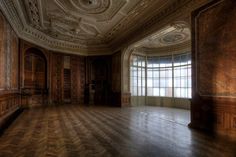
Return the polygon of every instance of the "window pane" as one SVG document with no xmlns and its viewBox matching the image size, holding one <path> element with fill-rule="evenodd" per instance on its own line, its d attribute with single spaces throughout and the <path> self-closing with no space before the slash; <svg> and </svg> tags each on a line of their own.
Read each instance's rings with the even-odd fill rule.
<svg viewBox="0 0 236 157">
<path fill-rule="evenodd" d="M 160 96 L 165 96 L 165 88 L 160 88 Z"/>
<path fill-rule="evenodd" d="M 137 64 L 138 60 L 137 62 L 137 57 L 135 56 L 133 56 L 133 65 L 135 66 L 139 65 Z"/>
<path fill-rule="evenodd" d="M 153 63 L 153 67 L 157 67 L 155 68 L 159 67 L 159 64 L 155 62 Z"/>
<path fill-rule="evenodd" d="M 172 88 L 166 88 L 166 89 L 165 93 L 167 97 L 171 97 L 172 95 Z"/>
<path fill-rule="evenodd" d="M 142 88 L 140 87 L 138 87 L 138 96 L 142 96 Z"/>
<path fill-rule="evenodd" d="M 147 87 L 153 87 L 153 82 L 152 78 L 147 78 Z"/>
<path fill-rule="evenodd" d="M 175 98 L 176 97 L 180 97 L 181 96 L 180 93 L 180 88 L 175 88 L 174 93 Z"/>
<path fill-rule="evenodd" d="M 153 96 L 159 96 L 159 88 L 153 88 Z"/>
<path fill-rule="evenodd" d="M 188 98 L 191 98 L 192 96 L 192 89 L 190 88 L 188 88 Z"/>
<path fill-rule="evenodd" d="M 137 87 L 133 87 L 133 95 L 136 96 L 137 96 Z"/>
<path fill-rule="evenodd" d="M 165 82 L 166 82 L 165 78 L 160 78 L 160 87 L 165 87 Z"/>
<path fill-rule="evenodd" d="M 166 73 L 166 77 L 172 77 L 172 69 L 168 69 L 168 71 Z"/>
<path fill-rule="evenodd" d="M 181 67 L 181 76 L 187 76 L 188 71 L 187 67 L 183 67 L 182 69 Z"/>
<path fill-rule="evenodd" d="M 138 86 L 141 87 L 141 83 L 142 79 L 140 78 L 138 78 Z"/>
<path fill-rule="evenodd" d="M 192 71 L 191 66 L 188 66 L 188 76 L 191 76 L 192 75 Z"/>
<path fill-rule="evenodd" d="M 188 87 L 192 87 L 192 81 L 190 77 L 188 79 Z"/>
<path fill-rule="evenodd" d="M 142 61 L 142 67 L 145 67 L 146 66 L 145 62 L 145 58 L 143 58 Z"/>
<path fill-rule="evenodd" d="M 181 88 L 181 97 L 186 98 L 187 96 L 187 88 Z"/>
<path fill-rule="evenodd" d="M 165 57 L 160 57 L 160 67 L 171 67 L 172 65 L 172 56 L 169 56 Z"/>
<path fill-rule="evenodd" d="M 141 72 L 142 72 L 140 67 L 139 69 L 138 67 L 138 77 L 141 77 Z"/>
<path fill-rule="evenodd" d="M 180 87 L 180 78 L 174 78 L 174 87 Z"/>
<path fill-rule="evenodd" d="M 145 78 L 142 78 L 142 87 L 145 87 L 146 82 Z"/>
<path fill-rule="evenodd" d="M 179 77 L 180 75 L 181 70 L 179 69 L 181 68 L 178 67 L 174 68 L 174 77 Z"/>
<path fill-rule="evenodd" d="M 153 96 L 153 88 L 147 88 L 147 95 L 149 96 Z"/>
<path fill-rule="evenodd" d="M 142 65 L 142 61 L 140 57 L 138 59 L 138 66 L 141 67 Z"/>
<path fill-rule="evenodd" d="M 147 67 L 149 68 L 150 66 L 150 69 L 153 65 L 152 66 L 153 62 L 152 64 L 152 58 L 147 58 Z"/>
<path fill-rule="evenodd" d="M 147 70 L 147 77 L 153 77 L 153 71 L 151 70 Z"/>
<path fill-rule="evenodd" d="M 187 83 L 188 79 L 187 81 L 187 77 L 181 77 L 181 87 L 187 87 L 188 84 Z"/>
<path fill-rule="evenodd" d="M 146 69 L 142 68 L 142 77 L 145 77 L 145 70 Z"/>
<path fill-rule="evenodd" d="M 167 78 L 166 83 L 166 87 L 172 87 L 172 78 Z"/>
<path fill-rule="evenodd" d="M 146 96 L 145 95 L 146 92 L 144 86 L 142 89 L 142 96 Z"/>
<path fill-rule="evenodd" d="M 174 66 L 180 66 L 181 64 L 181 55 L 175 55 L 174 58 Z"/>
<path fill-rule="evenodd" d="M 185 54 L 181 56 L 181 65 L 187 65 L 188 63 L 188 56 L 189 55 Z"/>
<path fill-rule="evenodd" d="M 153 87 L 159 87 L 159 78 L 154 78 L 153 81 Z"/>
<path fill-rule="evenodd" d="M 155 71 L 157 70 L 153 71 L 153 77 L 159 77 L 159 71 Z"/>
<path fill-rule="evenodd" d="M 191 64 L 191 54 L 189 52 L 187 55 L 187 64 Z"/>
<path fill-rule="evenodd" d="M 166 71 L 162 70 L 160 72 L 160 77 L 165 77 L 165 72 Z"/>
</svg>

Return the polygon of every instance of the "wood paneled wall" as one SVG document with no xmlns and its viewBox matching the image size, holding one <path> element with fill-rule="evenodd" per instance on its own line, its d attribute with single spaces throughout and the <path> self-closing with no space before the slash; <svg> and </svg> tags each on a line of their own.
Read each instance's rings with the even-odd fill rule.
<svg viewBox="0 0 236 157">
<path fill-rule="evenodd" d="M 50 88 L 51 86 L 50 93 L 50 98 L 53 103 L 63 103 L 64 96 L 63 93 L 64 93 L 63 82 L 64 64 L 64 56 L 62 54 L 54 53 L 52 54 L 51 67 L 51 83 Z"/>
<path fill-rule="evenodd" d="M 131 93 L 122 93 L 121 86 L 121 63 L 122 65 L 121 58 L 121 51 L 119 51 L 112 55 L 112 71 L 111 75 L 112 81 L 112 104 L 115 106 L 121 106 L 119 107 L 130 106 L 131 104 Z"/>
<path fill-rule="evenodd" d="M 85 57 L 79 56 L 73 56 L 73 55 L 69 58 L 71 58 L 70 62 L 71 72 L 71 87 L 72 85 L 71 92 L 71 99 L 73 104 L 84 104 L 85 99 L 84 101 L 85 95 L 84 97 L 85 91 Z"/>
<path fill-rule="evenodd" d="M 120 52 L 112 56 L 93 56 L 89 57 L 74 55 L 59 53 L 46 50 L 35 45 L 29 43 L 25 41 L 21 40 L 21 63 L 24 63 L 24 53 L 29 49 L 33 48 L 38 49 L 43 52 L 46 57 L 47 63 L 47 78 L 48 98 L 48 102 L 55 103 L 63 103 L 67 102 L 75 104 L 85 104 L 89 103 L 88 100 L 91 96 L 89 92 L 89 84 L 95 84 L 94 95 L 94 104 L 106 105 L 107 104 L 115 106 L 120 106 L 123 99 L 126 104 L 127 102 L 128 98 L 122 99 L 121 93 L 121 61 Z M 64 72 L 66 68 L 69 74 L 70 72 L 70 83 L 71 85 L 70 90 L 70 94 L 65 96 L 65 90 L 69 91 L 68 90 L 68 85 L 65 81 L 65 74 Z M 23 68 L 24 64 L 20 64 L 22 65 L 21 72 L 21 88 L 24 88 L 24 70 Z M 24 102 L 28 102 L 25 99 Z M 67 63 L 65 63 L 65 59 Z M 68 95 L 70 98 L 68 99 Z"/>
<path fill-rule="evenodd" d="M 15 111 L 19 109 L 20 105 L 19 84 L 19 49 L 18 38 L 16 34 L 11 27 L 1 12 L 0 13 L 0 130 L 6 121 Z"/>
<path fill-rule="evenodd" d="M 84 98 L 85 78 L 85 57 L 81 56 L 70 55 L 57 53 L 52 53 L 51 58 L 51 88 L 50 92 L 51 96 L 51 101 L 55 103 L 63 103 L 65 102 L 64 93 L 65 82 L 64 81 L 64 65 L 65 57 L 69 58 L 69 64 L 67 68 L 70 70 L 70 75 L 71 81 L 70 94 L 71 98 L 68 99 L 70 99 L 70 103 L 77 104 L 84 104 Z"/>
<path fill-rule="evenodd" d="M 111 99 L 111 56 L 92 56 L 90 57 L 86 57 L 86 89 L 89 98 L 89 104 L 102 105 L 110 105 Z"/>
<path fill-rule="evenodd" d="M 236 61 L 236 11 L 236 0 L 224 0 L 222 1 L 214 1 L 194 12 L 192 17 L 193 43 L 193 96 L 191 107 L 191 126 L 219 132 L 232 136 L 236 136 Z"/>
</svg>

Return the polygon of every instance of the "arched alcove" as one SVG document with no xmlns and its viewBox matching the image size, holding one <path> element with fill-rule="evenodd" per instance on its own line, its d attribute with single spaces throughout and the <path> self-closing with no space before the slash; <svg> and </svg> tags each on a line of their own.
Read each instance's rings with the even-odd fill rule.
<svg viewBox="0 0 236 157">
<path fill-rule="evenodd" d="M 24 88 L 42 89 L 46 89 L 47 87 L 47 63 L 46 58 L 43 53 L 39 50 L 35 48 L 31 48 L 27 50 L 24 55 Z"/>
<path fill-rule="evenodd" d="M 46 57 L 42 51 L 36 48 L 29 48 L 24 52 L 23 67 L 23 86 L 22 90 L 24 94 L 28 96 L 28 105 L 31 106 L 36 106 L 40 105 L 45 104 L 45 97 L 47 94 L 47 61 Z"/>
</svg>

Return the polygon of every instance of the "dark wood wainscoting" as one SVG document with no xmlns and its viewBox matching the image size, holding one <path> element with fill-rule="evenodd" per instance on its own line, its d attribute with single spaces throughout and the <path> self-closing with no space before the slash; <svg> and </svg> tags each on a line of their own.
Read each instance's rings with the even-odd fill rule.
<svg viewBox="0 0 236 157">
<path fill-rule="evenodd" d="M 10 93 L 6 93 L 0 94 L 0 133 L 2 132 L 5 127 L 9 124 L 9 121 L 13 116 L 20 108 L 20 94 L 17 92 L 8 92 Z"/>
</svg>

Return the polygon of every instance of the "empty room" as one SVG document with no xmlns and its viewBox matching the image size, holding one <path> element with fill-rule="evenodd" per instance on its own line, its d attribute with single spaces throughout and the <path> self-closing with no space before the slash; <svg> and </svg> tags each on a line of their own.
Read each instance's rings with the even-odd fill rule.
<svg viewBox="0 0 236 157">
<path fill-rule="evenodd" d="M 0 0 L 0 157 L 140 157 L 236 157 L 236 19 L 236 0 L 231 0 Z"/>
</svg>

